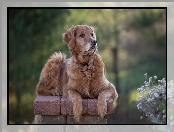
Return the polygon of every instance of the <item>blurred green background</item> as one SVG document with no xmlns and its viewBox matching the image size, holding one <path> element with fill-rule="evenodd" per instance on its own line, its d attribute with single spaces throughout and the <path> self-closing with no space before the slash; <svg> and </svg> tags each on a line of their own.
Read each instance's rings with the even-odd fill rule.
<svg viewBox="0 0 174 132">
<path fill-rule="evenodd" d="M 36 96 L 35 89 L 39 79 L 40 73 L 46 61 L 52 53 L 60 51 L 66 54 L 68 58 L 70 55 L 67 45 L 62 41 L 62 33 L 66 32 L 70 27 L 83 24 L 92 26 L 95 30 L 97 38 L 99 54 L 101 55 L 106 66 L 107 76 L 108 80 L 116 85 L 119 93 L 119 99 L 115 105 L 115 111 L 113 115 L 108 116 L 108 124 L 140 124 L 147 123 L 145 118 L 140 120 L 141 113 L 138 110 L 136 106 L 136 101 L 139 96 L 137 89 L 143 85 L 145 80 L 144 73 L 148 73 L 148 77 L 157 75 L 158 79 L 166 78 L 166 9 L 28 9 L 14 9 L 9 9 L 8 23 L 9 27 L 8 33 L 9 37 L 8 39 L 9 45 L 9 79 L 9 124 L 32 124 L 34 119 L 33 107 L 33 103 Z"/>
</svg>

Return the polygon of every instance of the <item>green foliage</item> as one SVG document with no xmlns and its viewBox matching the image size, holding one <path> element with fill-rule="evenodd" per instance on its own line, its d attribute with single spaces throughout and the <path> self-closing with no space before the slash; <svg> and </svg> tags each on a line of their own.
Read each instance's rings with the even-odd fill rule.
<svg viewBox="0 0 174 132">
<path fill-rule="evenodd" d="M 9 113 L 10 123 L 32 123 L 34 118 L 33 107 L 33 103 L 36 95 L 35 92 L 35 88 L 38 82 L 41 70 L 49 56 L 54 52 L 60 51 L 70 56 L 67 45 L 62 40 L 62 33 L 63 33 L 72 26 L 84 24 L 94 27 L 97 37 L 99 53 L 101 56 L 106 66 L 107 76 L 108 80 L 115 84 L 115 75 L 113 67 L 113 52 L 110 51 L 114 47 L 118 48 L 118 67 L 119 87 L 116 89 L 120 89 L 118 106 L 120 106 L 118 110 L 117 107 L 114 114 L 110 119 L 109 117 L 110 122 L 120 122 L 116 119 L 123 119 L 123 123 L 140 123 L 139 115 L 137 115 L 136 100 L 131 97 L 137 94 L 134 92 L 138 86 L 139 87 L 144 78 L 140 76 L 146 72 L 150 75 L 157 75 L 159 78 L 166 77 L 166 51 L 166 12 L 162 9 L 143 9 L 130 10 L 120 9 L 44 9 L 10 9 L 9 12 L 9 85 Z"/>
<path fill-rule="evenodd" d="M 9 93 L 10 97 L 9 99 L 10 121 L 14 123 L 22 123 L 25 121 L 30 123 L 33 119 L 33 103 L 35 96 L 35 88 L 37 84 L 41 70 L 48 57 L 54 52 L 66 48 L 66 45 L 62 43 L 62 38 L 61 38 L 63 31 L 63 27 L 66 16 L 69 14 L 68 10 L 44 9 L 10 9 L 9 12 Z M 25 113 L 29 113 L 26 117 Z M 58 42 L 63 44 L 58 45 Z"/>
</svg>

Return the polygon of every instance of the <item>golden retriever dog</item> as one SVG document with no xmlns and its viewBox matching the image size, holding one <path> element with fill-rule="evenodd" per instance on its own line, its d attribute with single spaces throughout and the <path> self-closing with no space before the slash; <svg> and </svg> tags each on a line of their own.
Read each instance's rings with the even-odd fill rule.
<svg viewBox="0 0 174 132">
<path fill-rule="evenodd" d="M 83 108 L 82 107 L 82 98 L 98 98 L 98 102 L 97 105 L 99 114 L 102 119 L 107 111 L 107 105 L 106 101 L 111 98 L 115 100 L 117 99 L 118 95 L 115 88 L 113 84 L 112 84 L 106 79 L 105 72 L 105 66 L 100 55 L 97 52 L 97 42 L 93 27 L 88 26 L 84 25 L 78 25 L 73 27 L 72 27 L 65 33 L 63 33 L 63 40 L 68 46 L 71 53 L 72 57 L 68 59 L 66 59 L 65 55 L 61 53 L 55 53 L 50 57 L 42 70 L 39 81 L 36 91 L 38 95 L 57 95 L 69 98 L 73 104 L 73 111 L 75 119 L 79 122 L 81 117 Z"/>
</svg>

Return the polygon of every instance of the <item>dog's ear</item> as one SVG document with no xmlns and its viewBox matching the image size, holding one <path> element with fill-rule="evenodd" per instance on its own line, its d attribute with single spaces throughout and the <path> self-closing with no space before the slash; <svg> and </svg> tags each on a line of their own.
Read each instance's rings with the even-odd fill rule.
<svg viewBox="0 0 174 132">
<path fill-rule="evenodd" d="M 92 31 L 94 36 L 93 36 L 96 40 L 96 35 L 94 31 L 94 28 L 90 26 L 89 27 Z"/>
<path fill-rule="evenodd" d="M 70 40 L 72 40 L 74 36 L 75 31 L 75 27 L 73 27 L 68 30 L 67 31 L 67 32 L 62 34 L 62 35 L 64 42 L 65 42 L 69 45 L 70 44 Z"/>
<path fill-rule="evenodd" d="M 67 35 L 70 33 L 66 32 L 68 33 L 63 33 L 62 38 L 63 36 L 63 41 L 68 44 L 70 40 L 70 35 Z"/>
</svg>

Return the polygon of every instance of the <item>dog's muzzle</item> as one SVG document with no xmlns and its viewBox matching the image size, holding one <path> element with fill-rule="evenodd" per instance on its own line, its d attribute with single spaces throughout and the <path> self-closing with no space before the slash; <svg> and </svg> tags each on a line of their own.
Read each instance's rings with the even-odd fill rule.
<svg viewBox="0 0 174 132">
<path fill-rule="evenodd" d="M 91 42 L 92 46 L 91 46 L 90 50 L 95 50 L 97 47 L 97 40 L 91 40 Z"/>
<path fill-rule="evenodd" d="M 84 55 L 87 55 L 89 53 L 94 53 L 96 51 L 97 47 L 97 40 L 91 40 L 90 47 L 87 51 L 84 51 Z"/>
<path fill-rule="evenodd" d="M 97 40 L 91 40 L 91 42 L 93 45 L 97 45 Z"/>
</svg>

